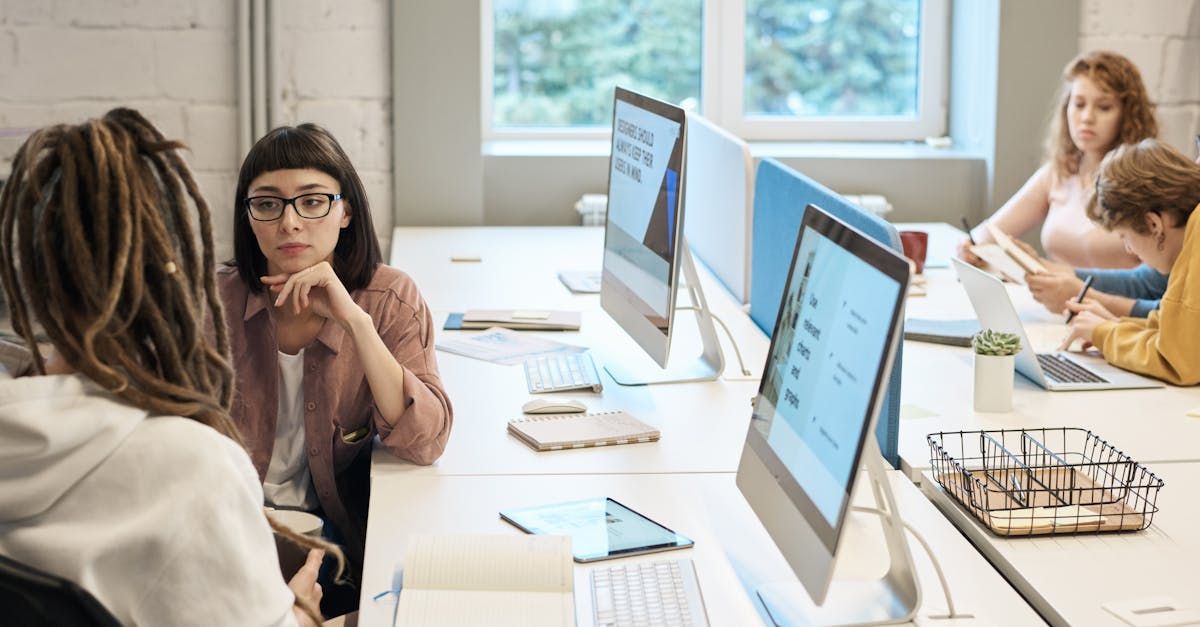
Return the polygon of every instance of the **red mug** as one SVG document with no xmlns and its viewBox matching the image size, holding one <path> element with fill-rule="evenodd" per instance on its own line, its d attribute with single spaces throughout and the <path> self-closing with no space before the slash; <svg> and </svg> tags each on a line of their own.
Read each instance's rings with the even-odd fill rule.
<svg viewBox="0 0 1200 627">
<path fill-rule="evenodd" d="M 904 256 L 914 262 L 916 274 L 921 274 L 924 268 L 928 245 L 928 233 L 921 231 L 899 231 Z"/>
</svg>

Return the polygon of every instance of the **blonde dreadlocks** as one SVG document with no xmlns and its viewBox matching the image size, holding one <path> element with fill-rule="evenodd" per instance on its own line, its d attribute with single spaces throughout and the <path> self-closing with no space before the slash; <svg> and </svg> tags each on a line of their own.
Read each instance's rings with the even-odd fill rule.
<svg viewBox="0 0 1200 627">
<path fill-rule="evenodd" d="M 125 401 L 155 414 L 187 416 L 244 445 L 229 412 L 234 392 L 229 341 L 214 275 L 215 262 L 210 210 L 177 150 L 184 145 L 167 139 L 137 111 L 120 107 L 82 124 L 50 126 L 33 133 L 15 155 L 11 177 L 0 194 L 0 276 L 10 308 L 13 326 L 31 348 L 36 373 L 45 374 L 46 362 L 34 338 L 35 325 L 42 329 L 65 363 Z M 273 530 L 304 547 L 326 549 L 341 563 L 341 551 L 327 543 L 297 534 L 267 517 Z M 319 611 L 299 599 L 302 609 L 319 624 Z"/>
</svg>

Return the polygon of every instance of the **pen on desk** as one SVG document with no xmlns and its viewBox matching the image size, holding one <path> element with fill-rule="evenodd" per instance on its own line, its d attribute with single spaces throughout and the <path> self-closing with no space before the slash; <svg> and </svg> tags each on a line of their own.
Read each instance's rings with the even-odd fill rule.
<svg viewBox="0 0 1200 627">
<path fill-rule="evenodd" d="M 1094 280 L 1094 275 L 1088 275 L 1085 280 L 1076 300 L 1076 303 L 1081 303 L 1084 299 Z M 1070 323 L 1077 313 L 1073 311 L 1068 316 L 1065 322 Z"/>
<path fill-rule="evenodd" d="M 968 220 L 965 216 L 961 216 L 961 222 L 967 235 L 970 242 L 973 246 L 977 244 L 972 235 Z"/>
</svg>

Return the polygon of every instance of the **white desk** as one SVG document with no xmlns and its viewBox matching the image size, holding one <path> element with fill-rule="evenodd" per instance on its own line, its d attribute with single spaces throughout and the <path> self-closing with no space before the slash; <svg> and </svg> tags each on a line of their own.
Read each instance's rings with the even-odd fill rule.
<svg viewBox="0 0 1200 627">
<path fill-rule="evenodd" d="M 1166 596 L 1193 609 L 1200 609 L 1200 599 L 1195 595 L 1200 588 L 1200 536 L 1197 532 L 1197 522 L 1200 518 L 1200 489 L 1200 463 L 1148 465 L 1165 483 L 1158 496 L 1159 511 L 1154 517 L 1152 527 L 1140 532 L 1112 534 L 1086 534 L 1007 539 L 990 534 L 927 474 L 922 489 L 1052 625 L 1125 625 L 1101 607 L 1101 603 Z"/>
<path fill-rule="evenodd" d="M 762 618 L 743 585 L 750 565 L 771 577 L 792 576 L 733 485 L 733 478 L 757 382 L 739 381 L 624 388 L 607 379 L 603 396 L 579 394 L 593 409 L 624 408 L 661 428 L 664 439 L 656 444 L 538 454 L 505 434 L 504 427 L 527 396 L 521 370 L 439 353 L 439 364 L 455 409 L 456 423 L 445 455 L 432 467 L 413 467 L 378 451 L 375 455 L 362 614 L 365 624 L 388 624 L 390 603 L 376 604 L 369 598 L 387 587 L 407 533 L 419 531 L 512 531 L 495 516 L 500 508 L 574 498 L 584 494 L 608 494 L 697 539 L 694 555 L 714 625 L 740 624 Z M 929 462 L 925 436 L 933 431 L 1070 425 L 1090 428 L 1158 472 L 1164 461 L 1200 459 L 1200 420 L 1183 417 L 1185 411 L 1200 404 L 1200 388 L 1171 388 L 1146 391 L 1049 393 L 1018 376 L 1013 413 L 976 415 L 973 411 L 971 351 L 908 341 L 905 346 L 900 447 L 903 469 L 916 479 Z M 602 230 L 574 227 L 397 228 L 391 262 L 414 277 L 432 308 L 439 313 L 470 308 L 571 308 L 585 312 L 582 333 L 545 334 L 550 338 L 601 347 L 623 355 L 640 355 L 640 350 L 600 311 L 596 295 L 572 295 L 556 279 L 560 269 L 599 269 Z M 1028 624 L 1038 619 L 962 540 L 910 484 L 894 480 L 904 516 L 923 530 L 942 556 L 950 555 L 947 568 L 961 605 L 983 618 L 983 624 Z M 712 307 L 730 326 L 753 370 L 760 370 L 769 342 L 702 266 L 701 279 Z M 974 317 L 970 305 L 950 269 L 929 269 L 929 296 L 909 300 L 907 315 L 928 318 Z M 1052 348 L 1063 332 L 1062 324 L 1032 301 L 1022 286 L 1010 288 L 1037 348 Z M 1089 568 L 1109 575 L 1115 567 L 1099 568 L 1107 553 L 1090 548 Z M 1135 535 L 1077 539 L 1083 544 L 1134 542 Z M 926 585 L 926 607 L 942 602 L 935 584 Z M 696 339 L 690 328 L 675 339 L 695 351 Z M 451 262 L 451 256 L 480 257 L 480 262 Z M 1182 492 L 1198 478 L 1175 481 Z"/>
<path fill-rule="evenodd" d="M 520 407 L 529 397 L 521 365 L 503 366 L 439 351 L 438 366 L 454 409 L 455 424 L 445 453 L 433 466 L 421 467 L 405 463 L 378 448 L 374 454 L 373 472 L 412 474 L 565 474 L 592 473 L 731 472 L 736 469 L 758 383 L 738 376 L 735 357 L 723 333 L 718 332 L 726 351 L 727 373 L 735 379 L 714 382 L 628 387 L 618 385 L 601 369 L 605 359 L 652 361 L 599 307 L 598 295 L 572 295 L 556 278 L 560 269 L 599 269 L 603 236 L 601 228 L 565 227 L 476 227 L 467 228 L 396 228 L 391 263 L 413 276 L 434 313 L 439 327 L 449 309 L 484 308 L 571 308 L 585 312 L 580 333 L 546 332 L 543 337 L 594 348 L 604 387 L 603 393 L 565 392 L 556 396 L 581 399 L 593 410 L 623 409 L 659 428 L 663 438 L 656 443 L 592 449 L 538 453 L 505 432 L 507 420 L 521 416 Z M 748 366 L 760 372 L 770 342 L 704 267 L 699 268 L 707 300 L 735 334 Z M 694 316 L 681 311 L 673 331 L 672 356 L 692 357 L 700 352 Z M 452 262 L 451 256 L 476 256 L 481 262 Z M 470 332 L 436 331 L 439 338 Z"/>
<path fill-rule="evenodd" d="M 604 234 L 602 227 L 397 227 L 393 232 L 390 264 L 408 273 L 416 282 L 429 306 L 436 310 L 555 308 L 600 311 L 598 294 L 572 294 L 557 278 L 558 272 L 565 270 L 601 271 Z M 741 305 L 700 262 L 697 267 L 709 307 L 727 323 L 744 351 L 756 349 L 755 340 L 762 353 L 746 355 L 748 365 L 759 366 L 765 361 L 766 337 L 744 313 Z M 683 328 L 676 339 L 690 339 L 689 329 Z M 478 262 L 455 262 L 452 258 L 479 258 Z M 690 315 L 680 315 L 677 320 L 686 323 L 694 318 Z M 731 352 L 726 362 L 734 360 Z"/>
<path fill-rule="evenodd" d="M 395 594 L 372 600 L 378 593 L 389 590 L 408 535 L 417 532 L 458 533 L 521 533 L 498 518 L 498 510 L 595 496 L 610 496 L 696 541 L 694 549 L 627 558 L 625 562 L 687 557 L 694 561 L 709 619 L 713 626 L 764 624 L 767 618 L 753 598 L 753 587 L 767 581 L 796 579 L 736 487 L 732 473 L 688 475 L 628 475 L 447 477 L 403 475 L 375 476 L 372 493 L 360 626 L 391 625 Z M 937 552 L 952 586 L 958 608 L 976 615 L 980 625 L 1042 625 L 1036 614 L 901 474 L 891 473 L 892 485 L 905 519 L 920 529 Z M 869 541 L 879 522 L 875 517 L 854 517 L 854 525 L 862 529 L 868 540 L 857 544 L 839 563 L 839 571 L 850 578 L 878 574 L 887 567 L 875 558 L 883 540 Z M 913 550 L 923 588 L 922 614 L 945 612 L 945 602 L 929 561 L 914 542 Z M 576 610 L 578 625 L 591 625 L 588 572 L 594 565 L 575 564 Z M 858 490 L 860 504 L 870 504 L 870 490 Z"/>
<path fill-rule="evenodd" d="M 1168 387 L 1158 389 L 1069 392 L 1050 392 L 1017 374 L 1011 413 L 976 413 L 973 408 L 973 358 L 971 349 L 908 341 L 904 345 L 899 449 L 902 469 L 918 482 L 922 471 L 929 468 L 929 449 L 925 437 L 933 432 L 1008 428 L 1075 427 L 1087 428 L 1152 468 L 1164 462 L 1200 461 L 1200 419 L 1185 416 L 1187 411 L 1200 406 L 1200 387 Z M 927 272 L 928 296 L 908 299 L 906 315 L 912 318 L 975 318 L 970 302 L 952 270 L 931 270 Z M 1053 351 L 1065 335 L 1065 323 L 1033 300 L 1025 286 L 1009 285 L 1009 293 L 1023 321 L 1036 351 Z"/>
</svg>

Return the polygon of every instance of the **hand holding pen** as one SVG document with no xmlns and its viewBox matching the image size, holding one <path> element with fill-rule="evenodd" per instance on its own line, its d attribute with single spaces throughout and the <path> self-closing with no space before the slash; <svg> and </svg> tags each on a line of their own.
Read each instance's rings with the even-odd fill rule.
<svg viewBox="0 0 1200 627">
<path fill-rule="evenodd" d="M 1093 276 L 1088 276 L 1075 302 L 1067 302 L 1068 316 L 1068 333 L 1058 350 L 1068 350 L 1076 340 L 1081 340 L 1084 351 L 1092 346 L 1091 339 L 1096 328 L 1106 320 L 1115 317 L 1096 301 L 1092 300 L 1085 301 L 1085 296 L 1093 281 Z"/>
<path fill-rule="evenodd" d="M 964 215 L 961 219 L 961 223 L 966 233 L 967 239 L 960 242 L 957 252 L 960 259 L 977 267 L 982 267 L 984 264 L 983 260 L 973 253 L 972 249 L 977 243 L 973 237 L 969 223 Z"/>
<path fill-rule="evenodd" d="M 1088 275 L 1085 280 L 1075 302 L 1078 304 L 1082 304 L 1086 295 L 1094 280 L 1094 275 Z M 1077 313 L 1076 311 L 1070 311 L 1065 322 L 1069 323 L 1074 319 Z"/>
</svg>

